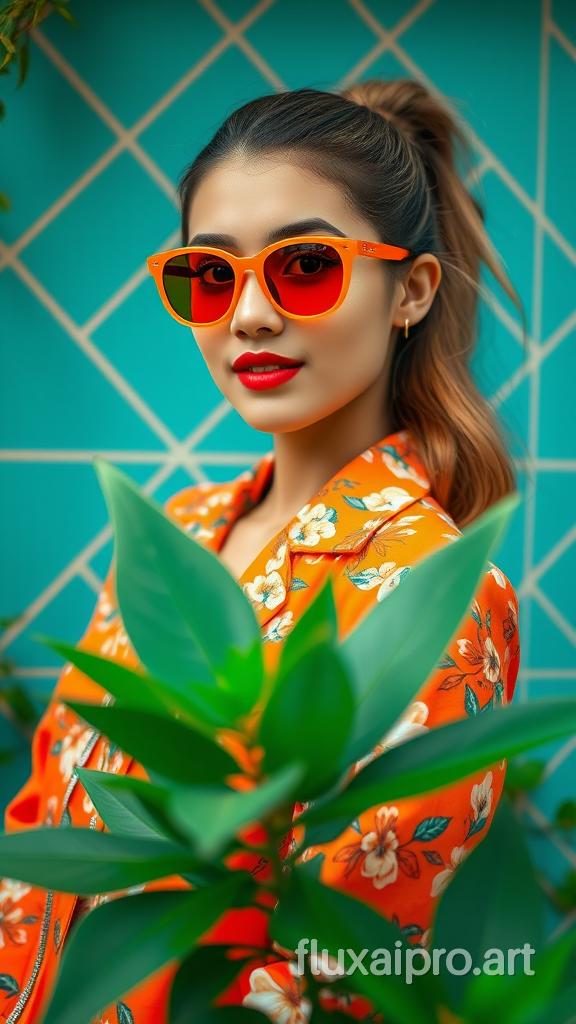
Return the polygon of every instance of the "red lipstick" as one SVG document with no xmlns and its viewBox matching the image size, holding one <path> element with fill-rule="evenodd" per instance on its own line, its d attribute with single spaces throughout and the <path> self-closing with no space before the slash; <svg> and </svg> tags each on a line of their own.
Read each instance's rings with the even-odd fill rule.
<svg viewBox="0 0 576 1024">
<path fill-rule="evenodd" d="M 241 383 L 246 387 L 252 390 L 262 390 L 278 386 L 292 379 L 304 363 L 269 351 L 261 351 L 257 353 L 251 352 L 244 352 L 233 361 L 232 368 L 237 374 Z"/>
</svg>

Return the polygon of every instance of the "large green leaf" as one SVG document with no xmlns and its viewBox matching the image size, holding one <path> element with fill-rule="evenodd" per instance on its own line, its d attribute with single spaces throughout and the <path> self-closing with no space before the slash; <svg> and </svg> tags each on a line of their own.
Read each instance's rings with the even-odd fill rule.
<svg viewBox="0 0 576 1024">
<path fill-rule="evenodd" d="M 84 1024 L 150 974 L 171 961 L 188 953 L 197 943 L 199 939 L 230 906 L 246 882 L 245 874 L 234 871 L 226 881 L 191 893 L 184 891 L 162 891 L 144 892 L 103 904 L 86 916 L 72 932 L 65 946 L 61 967 L 44 1024 Z"/>
<path fill-rule="evenodd" d="M 118 890 L 155 879 L 193 870 L 198 863 L 192 852 L 181 846 L 158 839 L 131 838 L 93 830 L 73 827 L 64 829 L 41 828 L 0 835 L 0 875 L 58 891 L 79 894 L 94 894 Z"/>
<path fill-rule="evenodd" d="M 135 671 L 110 659 L 80 649 L 37 634 L 34 638 L 51 648 L 89 677 L 105 688 L 119 704 L 184 718 L 207 735 L 213 736 L 217 727 L 232 727 L 243 713 L 243 709 L 232 695 L 210 684 L 191 681 L 177 687 L 156 678 L 145 671 Z"/>
<path fill-rule="evenodd" d="M 168 806 L 172 819 L 180 831 L 188 835 L 193 845 L 194 853 L 201 859 L 210 859 L 219 854 L 226 843 L 246 824 L 258 821 L 293 794 L 305 771 L 302 765 L 290 764 L 252 790 L 246 791 L 237 791 L 223 787 L 199 786 L 175 789 L 170 796 Z"/>
<path fill-rule="evenodd" d="M 576 985 L 572 982 L 576 975 L 576 928 L 574 927 L 527 959 L 527 972 L 508 974 L 482 974 L 473 978 L 466 991 L 462 1011 L 468 1024 L 483 1024 L 490 1019 L 500 1024 L 566 1024 L 576 1005 Z M 525 893 L 526 900 L 531 901 L 535 895 L 535 890 Z M 518 956 L 515 963 L 524 966 L 522 958 Z M 509 951 L 504 948 L 505 962 Z M 498 949 L 505 945 L 499 940 Z"/>
<path fill-rule="evenodd" d="M 338 634 L 337 617 L 332 579 L 329 575 L 313 600 L 304 611 L 283 643 L 279 665 L 279 676 L 293 670 L 316 646 L 332 646 L 336 644 Z"/>
<path fill-rule="evenodd" d="M 529 943 L 536 951 L 542 948 L 544 937 L 544 901 L 520 824 L 507 798 L 503 795 L 495 813 L 488 833 L 457 868 L 440 901 L 435 918 L 431 945 L 437 948 L 468 950 L 473 965 L 482 965 L 485 952 L 497 948 L 506 951 Z M 472 972 L 460 975 L 445 970 L 445 981 L 454 1009 L 461 1007 L 467 987 L 477 978 Z M 516 963 L 517 971 L 522 961 Z"/>
<path fill-rule="evenodd" d="M 353 713 L 353 696 L 351 684 L 336 647 L 320 642 L 278 676 L 260 722 L 258 740 L 264 747 L 263 767 L 268 772 L 274 772 L 295 761 L 299 761 L 306 766 L 306 774 L 299 787 L 298 798 L 305 799 L 325 790 L 328 784 L 339 774 L 338 767 L 350 731 Z"/>
<path fill-rule="evenodd" d="M 143 493 L 133 480 L 104 459 L 96 458 L 94 464 L 110 513 L 115 534 L 116 592 L 122 620 L 132 644 L 141 661 L 151 674 L 183 685 L 192 679 L 211 684 L 221 682 L 221 670 L 229 647 L 248 652 L 252 647 L 258 660 L 253 662 L 255 670 L 238 677 L 243 687 L 235 692 L 245 711 L 249 711 L 258 699 L 264 679 L 260 629 L 253 607 L 236 581 L 216 555 L 198 543 L 167 516 L 159 505 Z"/>
<path fill-rule="evenodd" d="M 239 772 L 238 765 L 225 750 L 199 732 L 174 719 L 169 719 L 144 710 L 115 706 L 103 706 L 64 700 L 79 716 L 147 768 L 151 768 L 166 777 L 182 783 L 209 782 L 220 782 L 227 774 Z"/>
<path fill-rule="evenodd" d="M 436 979 L 431 975 L 415 978 L 409 986 L 402 976 L 392 970 L 397 952 L 409 948 L 396 926 L 365 904 L 321 883 L 313 874 L 302 866 L 294 869 L 290 874 L 270 923 L 270 935 L 284 947 L 296 951 L 301 938 L 316 939 L 318 953 L 325 949 L 336 958 L 339 950 L 346 951 L 344 962 L 347 975 L 342 980 L 350 991 L 368 996 L 376 1009 L 382 1010 L 388 1024 L 431 1024 L 428 1010 L 429 1000 L 434 1000 L 437 987 Z M 384 977 L 370 971 L 373 950 L 375 958 L 382 964 L 382 950 L 389 950 L 391 972 Z M 360 961 L 368 973 L 364 974 L 359 968 L 350 970 L 354 962 L 347 954 L 350 949 L 359 957 L 365 949 L 370 953 Z"/>
<path fill-rule="evenodd" d="M 375 804 L 429 791 L 466 776 L 501 759 L 574 733 L 576 729 L 576 698 L 532 701 L 524 705 L 498 706 L 486 714 L 452 722 L 432 729 L 384 752 L 362 769 L 344 790 L 318 800 L 298 818 L 299 824 L 315 824 L 348 817 L 348 821 Z"/>
<path fill-rule="evenodd" d="M 90 797 L 98 813 L 107 827 L 113 834 L 137 837 L 162 838 L 188 845 L 186 837 L 176 829 L 165 811 L 170 792 L 168 788 L 126 775 L 116 775 L 112 773 L 81 768 L 75 768 L 76 774 Z"/>
<path fill-rule="evenodd" d="M 463 535 L 416 563 L 398 587 L 364 617 L 342 644 L 342 654 L 351 672 L 356 690 L 356 719 L 343 761 L 343 769 L 368 754 L 391 728 L 431 674 L 469 609 L 490 554 L 498 545 L 520 498 L 515 494 L 498 501 L 463 531 Z"/>
</svg>

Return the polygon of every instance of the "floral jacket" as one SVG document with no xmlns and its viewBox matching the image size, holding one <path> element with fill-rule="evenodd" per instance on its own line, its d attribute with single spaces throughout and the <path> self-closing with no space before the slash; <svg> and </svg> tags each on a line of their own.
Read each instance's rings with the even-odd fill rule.
<svg viewBox="0 0 576 1024">
<path fill-rule="evenodd" d="M 386 436 L 346 464 L 261 551 L 239 580 L 259 618 L 267 663 L 275 666 L 284 640 L 325 580 L 332 573 L 341 639 L 376 603 L 385 599 L 419 559 L 462 535 L 451 518 L 431 495 L 431 485 L 408 430 Z M 323 851 L 321 878 L 327 884 L 360 899 L 397 924 L 411 941 L 426 945 L 437 899 L 459 864 L 486 834 L 503 788 L 507 760 L 430 793 L 369 808 L 334 841 L 304 849 L 303 858 Z M 398 723 L 353 771 L 384 749 L 437 726 L 512 699 L 519 666 L 518 601 L 509 579 L 489 561 L 470 608 L 440 661 Z M 75 775 L 76 766 L 147 778 L 141 766 L 82 721 L 62 702 L 65 697 L 96 702 L 108 699 L 102 688 L 67 663 L 33 738 L 31 776 L 6 808 L 5 831 L 70 824 L 104 830 L 103 823 Z M 47 891 L 9 878 L 0 882 L 0 1020 L 6 1024 L 41 1022 L 71 923 L 94 906 L 121 893 L 81 900 L 73 895 Z M 233 522 L 260 500 L 274 468 L 271 452 L 232 482 L 189 486 L 169 498 L 164 511 L 198 542 L 218 553 Z M 298 1024 L 308 1018 L 311 1007 L 299 988 L 287 951 L 278 949 L 278 958 L 245 963 L 221 1002 L 244 1003 L 279 1021 Z M 104 1024 L 167 1024 L 169 990 L 178 964 L 170 964 L 122 996 L 96 1019 Z M 112 565 L 80 646 L 134 667 L 140 665 L 116 609 Z M 207 939 L 261 945 L 266 936 L 266 913 L 257 907 L 228 910 Z M 367 1000 L 358 995 L 338 1004 L 325 986 L 325 1002 L 361 1020 L 371 1010 Z M 135 889 L 188 887 L 179 875 Z M 265 868 L 255 855 L 253 863 L 238 862 L 255 874 Z M 294 823 L 304 805 L 294 806 Z"/>
</svg>

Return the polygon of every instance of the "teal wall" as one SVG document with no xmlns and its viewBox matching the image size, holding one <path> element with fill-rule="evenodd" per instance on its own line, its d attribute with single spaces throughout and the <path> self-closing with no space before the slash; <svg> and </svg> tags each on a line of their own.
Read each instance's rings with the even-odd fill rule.
<svg viewBox="0 0 576 1024">
<path fill-rule="evenodd" d="M 306 86 L 336 90 L 356 78 L 413 76 L 434 88 L 460 111 L 472 144 L 478 180 L 475 190 L 486 206 L 488 229 L 526 306 L 530 329 L 528 354 L 522 348 L 518 313 L 488 273 L 474 373 L 500 418 L 516 461 L 529 454 L 529 473 L 519 475 L 523 502 L 495 559 L 520 594 L 521 669 L 516 700 L 575 692 L 576 577 L 575 310 L 576 206 L 573 193 L 576 165 L 574 122 L 576 7 L 570 0 L 498 2 L 375 0 L 263 0 L 155 0 L 70 0 L 79 28 L 53 14 L 34 35 L 28 81 L 17 91 L 14 73 L 0 79 L 8 114 L 1 128 L 0 189 L 11 197 L 12 210 L 0 216 L 1 401 L 0 408 L 1 563 L 0 616 L 24 613 L 21 622 L 4 635 L 4 655 L 16 664 L 12 681 L 24 684 L 40 708 L 63 666 L 58 657 L 32 639 L 39 632 L 77 643 L 86 626 L 113 550 L 106 509 L 91 462 L 96 452 L 118 464 L 161 502 L 191 481 L 230 479 L 270 447 L 268 437 L 248 429 L 217 392 L 188 331 L 167 317 L 145 268 L 146 255 L 179 243 L 174 181 L 232 108 L 264 92 Z M 546 781 L 527 805 L 528 820 L 545 821 L 568 794 L 576 772 L 576 743 L 564 742 L 537 752 L 549 758 Z M 0 748 L 20 751 L 2 771 L 1 805 L 20 787 L 29 770 L 29 752 L 12 726 L 0 716 Z M 576 858 L 570 842 L 533 840 L 534 854 L 553 881 L 561 878 Z"/>
</svg>

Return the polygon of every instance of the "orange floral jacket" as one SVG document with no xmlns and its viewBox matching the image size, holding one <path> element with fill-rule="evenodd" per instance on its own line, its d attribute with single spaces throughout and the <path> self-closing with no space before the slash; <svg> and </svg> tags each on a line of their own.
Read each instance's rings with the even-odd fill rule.
<svg viewBox="0 0 576 1024">
<path fill-rule="evenodd" d="M 385 437 L 346 464 L 261 551 L 239 580 L 260 621 L 266 661 L 271 668 L 277 663 L 283 641 L 330 573 L 333 580 L 340 638 L 344 638 L 376 602 L 384 600 L 418 560 L 462 534 L 432 495 L 430 484 L 409 431 L 402 430 Z M 503 787 L 507 760 L 432 792 L 368 809 L 334 841 L 305 849 L 304 857 L 323 851 L 321 879 L 395 921 L 410 940 L 426 946 L 438 897 L 461 861 L 487 833 Z M 386 748 L 434 727 L 512 699 L 519 666 L 518 601 L 509 579 L 489 561 L 470 608 L 438 665 L 398 723 L 354 770 Z M 76 766 L 147 778 L 143 768 L 64 706 L 64 697 L 96 702 L 107 699 L 103 689 L 67 663 L 33 738 L 31 777 L 6 807 L 5 831 L 66 824 L 103 830 L 104 824 L 74 773 Z M 0 885 L 0 1020 L 6 1024 L 40 1022 L 53 986 L 60 956 L 73 920 L 115 893 L 84 900 L 5 878 Z M 166 513 L 198 542 L 217 553 L 233 523 L 260 500 L 274 469 L 271 452 L 232 482 L 189 486 L 172 496 L 164 506 Z M 298 1024 L 310 1014 L 285 951 L 278 949 L 278 958 L 246 962 L 220 1002 L 245 1003 L 272 1017 Z M 103 1024 L 167 1024 L 169 991 L 178 964 L 170 964 L 125 994 L 96 1019 Z M 112 565 L 80 646 L 136 668 L 139 664 L 116 608 Z M 228 910 L 207 937 L 211 941 L 264 944 L 267 915 L 256 907 Z M 326 995 L 326 1008 L 333 1006 L 361 1020 L 371 1008 L 361 995 L 340 1003 Z M 134 889 L 187 888 L 185 880 L 175 875 Z M 237 863 L 256 874 L 267 867 L 254 854 L 245 854 Z M 294 807 L 294 822 L 305 805 Z M 293 830 L 287 848 L 294 847 Z"/>
</svg>

